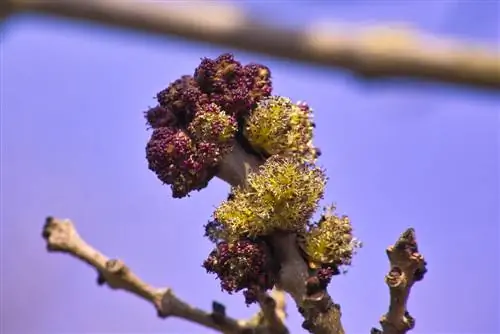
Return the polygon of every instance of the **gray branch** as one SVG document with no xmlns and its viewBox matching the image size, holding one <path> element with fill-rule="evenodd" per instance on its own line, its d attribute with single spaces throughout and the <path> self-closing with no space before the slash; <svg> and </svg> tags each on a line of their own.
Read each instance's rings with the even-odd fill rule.
<svg viewBox="0 0 500 334">
<path fill-rule="evenodd" d="M 83 20 L 156 34 L 176 36 L 190 40 L 210 43 L 251 52 L 256 52 L 297 61 L 347 70 L 365 79 L 406 77 L 500 90 L 500 55 L 494 47 L 488 48 L 478 45 L 467 45 L 452 41 L 437 40 L 420 35 L 413 31 L 399 27 L 357 29 L 353 27 L 342 29 L 318 25 L 301 30 L 286 29 L 250 18 L 236 8 L 215 3 L 193 2 L 182 3 L 127 1 L 97 0 L 3 0 L 0 4 L 0 15 L 5 16 L 13 13 L 32 12 Z"/>
</svg>

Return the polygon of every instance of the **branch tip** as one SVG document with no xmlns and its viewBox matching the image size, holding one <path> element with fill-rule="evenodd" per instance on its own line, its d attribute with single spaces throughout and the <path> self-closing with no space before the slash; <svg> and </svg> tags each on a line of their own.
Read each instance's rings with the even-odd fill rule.
<svg viewBox="0 0 500 334">
<path fill-rule="evenodd" d="M 216 301 L 212 301 L 212 311 L 211 316 L 216 324 L 223 324 L 226 318 L 226 307 L 222 304 Z"/>
<path fill-rule="evenodd" d="M 403 232 L 394 245 L 388 247 L 386 251 L 390 262 L 390 269 L 388 273 L 385 277 L 385 281 L 389 288 L 390 292 L 390 304 L 388 312 L 381 318 L 380 322 L 382 330 L 374 328 L 371 330 L 371 334 L 404 334 L 415 327 L 415 320 L 410 314 L 407 309 L 407 304 L 412 286 L 416 282 L 422 280 L 427 270 L 427 263 L 424 258 L 418 251 L 418 247 L 415 230 L 413 228 L 409 228 Z"/>
</svg>

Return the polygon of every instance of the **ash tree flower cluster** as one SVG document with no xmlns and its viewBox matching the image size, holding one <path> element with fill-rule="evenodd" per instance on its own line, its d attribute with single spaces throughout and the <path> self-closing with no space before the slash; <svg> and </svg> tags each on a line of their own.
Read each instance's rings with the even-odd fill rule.
<svg viewBox="0 0 500 334">
<path fill-rule="evenodd" d="M 246 122 L 244 130 L 244 135 L 255 148 L 268 155 L 281 155 L 294 156 L 300 160 L 305 161 L 314 161 L 318 154 L 318 150 L 312 146 L 312 140 L 314 123 L 311 122 L 312 110 L 307 104 L 303 103 L 294 104 L 289 98 L 279 96 L 268 99 L 262 100 L 251 113 Z"/>
<path fill-rule="evenodd" d="M 234 238 L 239 236 L 252 237 L 267 236 L 279 231 L 287 231 L 304 232 L 307 222 L 313 214 L 323 194 L 326 177 L 321 169 L 311 164 L 304 164 L 291 157 L 271 156 L 257 172 L 249 175 L 247 187 L 236 189 L 231 199 L 222 203 L 214 213 L 214 218 L 222 224 L 227 235 Z"/>
<path fill-rule="evenodd" d="M 286 97 L 272 95 L 271 73 L 268 67 L 258 64 L 243 65 L 230 54 L 224 54 L 214 59 L 204 58 L 192 75 L 184 75 L 157 94 L 158 105 L 145 112 L 146 122 L 152 133 L 145 150 L 149 167 L 164 184 L 170 185 L 173 197 L 181 199 L 193 191 L 203 189 L 218 172 L 220 166 L 236 144 L 246 148 L 247 153 L 255 155 L 262 163 L 260 167 L 250 173 L 245 184 L 233 187 L 230 196 L 215 210 L 212 221 L 205 225 L 205 234 L 216 246 L 203 265 L 208 272 L 213 273 L 220 279 L 222 289 L 230 293 L 243 290 L 247 304 L 255 302 L 259 293 L 273 287 L 279 267 L 274 258 L 270 237 L 276 233 L 296 233 L 305 260 L 309 265 L 312 277 L 325 289 L 332 276 L 339 273 L 339 267 L 349 265 L 355 251 L 360 245 L 353 236 L 349 218 L 336 216 L 332 210 L 326 210 L 318 222 L 310 222 L 323 195 L 327 179 L 324 170 L 315 164 L 320 151 L 313 145 L 313 131 L 312 110 L 306 103 L 293 101 Z"/>
<path fill-rule="evenodd" d="M 340 216 L 335 213 L 335 206 L 330 206 L 325 208 L 323 213 L 318 221 L 308 224 L 308 229 L 307 233 L 303 235 L 303 249 L 309 261 L 309 267 L 315 273 L 321 288 L 326 288 L 331 280 L 332 276 L 339 274 L 339 268 L 351 265 L 353 257 L 362 244 L 358 239 L 353 236 L 352 226 L 348 217 L 344 215 Z"/>
<path fill-rule="evenodd" d="M 231 150 L 239 124 L 257 102 L 261 99 L 269 96 L 271 92 L 270 71 L 264 66 L 256 64 L 242 65 L 229 54 L 224 54 L 214 60 L 205 58 L 195 70 L 193 75 L 186 75 L 171 83 L 168 87 L 157 94 L 158 105 L 144 113 L 148 126 L 154 130 L 146 148 L 146 156 L 149 167 L 163 183 L 171 186 L 173 197 L 180 198 L 187 196 L 191 191 L 203 189 L 215 175 L 221 158 Z"/>
<path fill-rule="evenodd" d="M 248 304 L 254 303 L 257 299 L 258 294 L 260 290 L 264 290 L 271 289 L 275 282 L 271 274 L 273 270 L 268 247 L 263 241 L 254 241 L 241 239 L 231 243 L 225 241 L 218 243 L 216 249 L 212 251 L 203 264 L 207 271 L 216 274 L 221 281 L 221 285 L 222 289 L 230 293 L 237 292 L 244 289 L 245 302 Z"/>
</svg>

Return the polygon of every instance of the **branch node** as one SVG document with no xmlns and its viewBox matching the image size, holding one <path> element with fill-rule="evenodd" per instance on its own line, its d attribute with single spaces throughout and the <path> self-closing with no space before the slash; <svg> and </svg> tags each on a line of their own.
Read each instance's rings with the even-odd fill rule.
<svg viewBox="0 0 500 334">
<path fill-rule="evenodd" d="M 402 286 L 404 282 L 405 278 L 405 277 L 402 271 L 399 267 L 395 266 L 390 269 L 390 270 L 388 274 L 386 275 L 385 280 L 388 286 L 392 288 L 397 288 Z"/>
<path fill-rule="evenodd" d="M 389 332 L 387 328 L 391 328 L 398 333 L 404 333 L 408 331 L 413 329 L 415 325 L 415 319 L 410 315 L 408 311 L 405 311 L 404 316 L 399 319 L 390 319 L 386 316 L 383 316 L 380 321 L 382 328 L 386 328 L 384 331 L 383 333 Z"/>
<path fill-rule="evenodd" d="M 74 228 L 69 220 L 57 220 L 50 216 L 45 219 L 45 223 L 42 232 L 42 236 L 47 242 L 46 247 L 48 252 L 70 252 L 71 248 L 74 247 L 75 239 L 76 241 L 79 237 Z"/>
<path fill-rule="evenodd" d="M 102 273 L 98 271 L 98 273 L 97 277 L 96 282 L 98 286 L 102 286 L 106 284 L 106 279 L 103 273 Z"/>
<path fill-rule="evenodd" d="M 178 310 L 180 300 L 179 302 L 178 298 L 172 293 L 174 292 L 170 289 L 166 289 L 161 298 L 158 305 L 157 306 L 157 313 L 158 317 L 163 318 L 163 319 L 174 315 L 177 315 L 176 310 Z"/>
<path fill-rule="evenodd" d="M 212 301 L 212 311 L 211 315 L 210 315 L 215 323 L 220 325 L 224 323 L 226 318 L 226 307 L 222 304 L 216 301 Z"/>
<path fill-rule="evenodd" d="M 105 265 L 106 269 L 109 273 L 109 274 L 119 276 L 123 276 L 128 274 L 129 270 L 121 260 L 115 259 L 111 259 L 107 261 Z"/>
<path fill-rule="evenodd" d="M 335 305 L 332 300 L 330 296 L 327 292 L 324 287 L 322 287 L 319 280 L 317 276 L 311 276 L 306 281 L 306 295 L 303 301 L 303 306 L 305 310 L 310 312 L 313 310 L 317 313 L 324 313 L 331 309 Z"/>
</svg>

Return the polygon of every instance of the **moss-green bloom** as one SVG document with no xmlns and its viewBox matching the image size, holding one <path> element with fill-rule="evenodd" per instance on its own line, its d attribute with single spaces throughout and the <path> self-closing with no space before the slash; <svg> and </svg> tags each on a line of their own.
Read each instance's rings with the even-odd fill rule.
<svg viewBox="0 0 500 334">
<path fill-rule="evenodd" d="M 316 154 L 312 145 L 313 131 L 313 126 L 311 109 L 303 108 L 296 104 L 286 97 L 276 96 L 271 97 L 260 101 L 247 119 L 243 134 L 254 147 L 265 152 L 270 155 L 282 155 L 295 156 L 299 158 L 303 161 L 314 161 Z"/>
<path fill-rule="evenodd" d="M 271 156 L 258 172 L 249 175 L 246 187 L 233 189 L 233 198 L 222 203 L 215 211 L 214 218 L 223 225 L 228 234 L 233 237 L 242 236 L 247 236 L 251 237 L 268 235 L 276 231 L 304 231 L 307 223 L 317 207 L 318 201 L 322 198 L 326 181 L 326 177 L 322 169 L 310 164 L 305 164 L 292 157 L 285 157 Z"/>
<path fill-rule="evenodd" d="M 311 226 L 310 230 L 305 235 L 305 249 L 310 261 L 314 265 L 328 264 L 345 265 L 350 265 L 353 256 L 356 252 L 357 248 L 361 247 L 361 243 L 357 239 L 353 237 L 350 219 L 346 216 L 338 216 L 335 212 L 335 207 L 326 208 L 323 215 L 319 221 Z"/>
<path fill-rule="evenodd" d="M 235 118 L 228 115 L 217 105 L 211 102 L 210 104 L 200 105 L 193 119 L 188 127 L 188 131 L 198 140 L 203 140 L 221 144 L 226 143 L 232 139 L 233 139 L 237 130 L 237 124 Z"/>
</svg>

